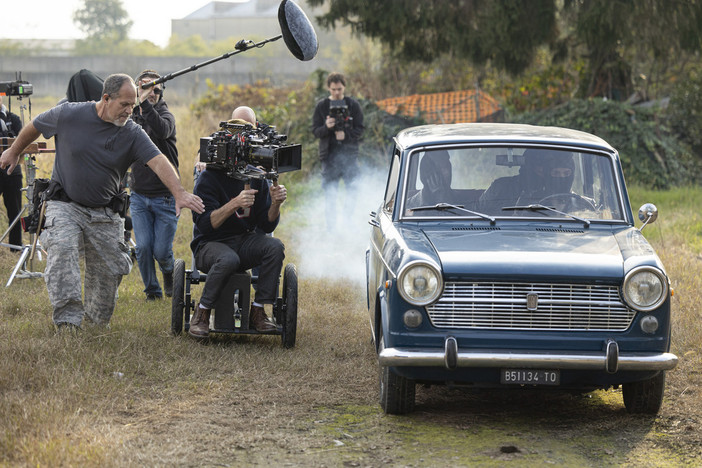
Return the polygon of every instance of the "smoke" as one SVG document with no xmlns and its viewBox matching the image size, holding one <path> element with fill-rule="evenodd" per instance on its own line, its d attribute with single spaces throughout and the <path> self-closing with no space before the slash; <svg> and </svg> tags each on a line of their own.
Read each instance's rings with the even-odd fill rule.
<svg viewBox="0 0 702 468">
<path fill-rule="evenodd" d="M 387 176 L 385 170 L 365 170 L 361 171 L 354 183 L 347 187 L 344 181 L 340 182 L 334 208 L 336 220 L 335 229 L 327 228 L 327 194 L 321 189 L 321 177 L 317 176 L 310 180 L 303 199 L 295 201 L 295 217 L 303 216 L 290 236 L 300 257 L 297 261 L 299 278 L 322 278 L 334 280 L 343 280 L 361 284 L 365 283 L 365 252 L 369 243 L 371 226 L 368 224 L 370 211 L 377 211 L 383 200 Z"/>
</svg>

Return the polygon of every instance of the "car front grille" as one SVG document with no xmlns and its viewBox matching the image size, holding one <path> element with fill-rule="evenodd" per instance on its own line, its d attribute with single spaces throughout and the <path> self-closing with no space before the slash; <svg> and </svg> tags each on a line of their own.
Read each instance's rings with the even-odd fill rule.
<svg viewBox="0 0 702 468">
<path fill-rule="evenodd" d="M 452 283 L 447 283 L 439 301 L 427 308 L 432 324 L 439 328 L 554 330 L 587 331 L 623 331 L 629 327 L 635 315 L 635 311 L 629 308 L 621 301 L 618 288 L 614 286 L 570 284 Z"/>
</svg>

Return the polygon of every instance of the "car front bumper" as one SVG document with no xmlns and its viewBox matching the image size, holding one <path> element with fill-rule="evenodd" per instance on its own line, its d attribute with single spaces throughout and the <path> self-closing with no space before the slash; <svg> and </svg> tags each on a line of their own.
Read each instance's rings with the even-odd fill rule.
<svg viewBox="0 0 702 468">
<path fill-rule="evenodd" d="M 444 350 L 409 348 L 382 348 L 379 353 L 379 362 L 380 366 L 399 367 L 444 367 L 448 369 L 454 369 L 459 367 L 490 368 L 508 367 L 550 369 L 599 370 L 614 373 L 618 371 L 655 371 L 672 369 L 677 365 L 678 357 L 671 353 L 621 353 L 615 340 L 606 341 L 603 352 L 570 352 L 548 351 L 508 351 L 504 350 L 474 349 L 459 350 L 455 338 L 450 337 L 445 340 Z"/>
</svg>

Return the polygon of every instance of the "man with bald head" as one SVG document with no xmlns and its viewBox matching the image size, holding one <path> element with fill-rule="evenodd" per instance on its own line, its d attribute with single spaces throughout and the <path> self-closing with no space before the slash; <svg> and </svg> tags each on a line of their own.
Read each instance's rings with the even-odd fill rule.
<svg viewBox="0 0 702 468">
<path fill-rule="evenodd" d="M 130 272 L 132 262 L 124 237 L 124 220 L 119 214 L 126 209 L 126 198 L 121 190 L 121 183 L 130 165 L 136 162 L 150 167 L 174 196 L 176 213 L 185 207 L 200 213 L 204 207 L 200 198 L 185 191 L 174 168 L 140 126 L 129 118 L 137 101 L 136 86 L 132 78 L 124 74 L 114 74 L 105 79 L 100 102 L 66 102 L 42 113 L 24 127 L 11 147 L 1 154 L 0 167 L 10 173 L 18 163 L 22 150 L 41 135 L 47 138 L 57 135 L 55 162 L 47 197 L 44 228 L 40 241 L 48 254 L 44 276 L 53 310 L 53 320 L 58 328 L 80 328 L 84 317 L 97 325 L 108 325 L 115 307 L 118 286 L 123 276 Z M 80 258 L 84 250 L 85 276 L 84 301 L 82 292 Z"/>
<path fill-rule="evenodd" d="M 274 230 L 280 219 L 280 207 L 286 199 L 286 190 L 284 186 L 275 184 L 269 187 L 268 181 L 262 178 L 253 178 L 246 181 L 229 176 L 226 170 L 212 165 L 201 173 L 195 185 L 194 193 L 201 197 L 206 208 L 202 214 L 193 214 L 194 236 L 191 246 L 197 268 L 207 274 L 207 279 L 190 323 L 189 334 L 196 338 L 206 338 L 209 333 L 209 323 L 211 310 L 233 273 L 259 267 L 258 281 L 250 313 L 250 322 L 253 328 L 260 332 L 276 331 L 276 327 L 265 314 L 264 305 L 273 304 L 277 296 L 277 284 L 284 258 L 284 245 L 279 239 L 266 235 Z M 256 125 L 255 113 L 250 107 L 242 106 L 234 110 L 230 123 Z M 261 170 L 250 166 L 248 170 Z"/>
</svg>

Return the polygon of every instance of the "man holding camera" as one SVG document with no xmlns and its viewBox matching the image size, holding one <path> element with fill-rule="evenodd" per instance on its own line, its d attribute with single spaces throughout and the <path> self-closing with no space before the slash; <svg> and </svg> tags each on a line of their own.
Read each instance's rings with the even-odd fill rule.
<svg viewBox="0 0 702 468">
<path fill-rule="evenodd" d="M 124 221 L 119 211 L 126 211 L 126 199 L 121 191 L 121 183 L 130 165 L 136 162 L 148 165 L 175 196 L 176 214 L 184 207 L 199 213 L 205 208 L 200 198 L 185 191 L 173 167 L 140 127 L 129 118 L 138 99 L 134 81 L 126 74 L 114 74 L 105 79 L 100 102 L 67 102 L 42 113 L 24 127 L 12 146 L 0 155 L 0 168 L 11 172 L 17 164 L 22 150 L 42 134 L 46 139 L 56 135 L 56 152 L 51 184 L 45 193 L 47 201 L 41 242 L 48 254 L 44 276 L 53 310 L 53 320 L 58 328 L 80 328 L 84 317 L 98 325 L 108 325 L 116 305 L 117 289 L 123 275 L 129 274 L 132 264 L 124 236 Z M 80 259 L 83 249 L 85 261 L 85 301 L 82 295 Z"/>
<path fill-rule="evenodd" d="M 0 171 L 0 193 L 2 195 L 8 218 L 8 223 L 12 223 L 20 212 L 22 204 L 22 173 L 21 166 L 17 165 L 12 173 L 9 174 L 4 171 Z M 0 137 L 16 137 L 22 129 L 22 123 L 20 117 L 9 111 L 3 103 L 3 98 L 0 94 Z M 22 233 L 19 221 L 10 231 L 8 240 L 10 244 L 20 246 L 22 245 Z"/>
<path fill-rule="evenodd" d="M 318 102 L 313 115 L 313 135 L 319 139 L 319 156 L 322 166 L 322 187 L 325 192 L 327 230 L 333 231 L 336 225 L 337 197 L 339 181 L 344 180 L 346 195 L 346 217 L 350 216 L 353 211 L 355 194 L 350 193 L 350 189 L 354 187 L 354 182 L 359 170 L 357 160 L 360 140 L 364 129 L 363 120 L 363 114 L 359 103 L 354 99 L 344 95 L 345 87 L 345 77 L 339 73 L 330 73 L 327 78 L 327 84 L 330 96 Z"/>
<path fill-rule="evenodd" d="M 131 199 L 130 208 L 134 232 L 136 237 L 136 253 L 137 261 L 145 288 L 146 300 L 161 299 L 164 293 L 167 297 L 172 297 L 174 259 L 172 246 L 177 227 L 178 219 L 175 209 L 175 201 L 169 190 L 161 181 L 153 170 L 141 163 L 134 163 L 131 168 Z M 170 112 L 162 94 L 163 90 L 160 84 L 144 89 L 140 86 L 161 77 L 155 70 L 145 70 L 136 77 L 137 93 L 140 104 L 132 111 L 132 120 L 141 126 L 162 154 L 166 156 L 177 173 L 179 164 L 176 143 L 176 125 L 174 115 Z M 157 262 L 163 275 L 163 292 L 158 280 L 154 260 Z"/>
<path fill-rule="evenodd" d="M 194 254 L 196 267 L 208 275 L 199 303 L 196 307 L 190 323 L 189 334 L 196 338 L 206 338 L 209 333 L 209 323 L 211 310 L 231 275 L 237 271 L 259 267 L 258 282 L 250 313 L 250 322 L 255 330 L 262 332 L 273 331 L 277 329 L 266 314 L 263 304 L 273 304 L 277 296 L 277 284 L 284 258 L 284 245 L 280 240 L 265 234 L 273 232 L 279 221 L 281 204 L 286 200 L 287 193 L 284 186 L 275 184 L 270 187 L 265 178 L 253 178 L 246 181 L 228 176 L 225 169 L 214 166 L 209 167 L 199 175 L 193 192 L 202 198 L 206 208 L 202 214 L 193 214 L 194 236 L 191 247 Z M 231 123 L 256 125 L 255 113 L 251 108 L 243 106 L 233 111 Z M 248 170 L 257 170 L 250 166 Z"/>
</svg>

